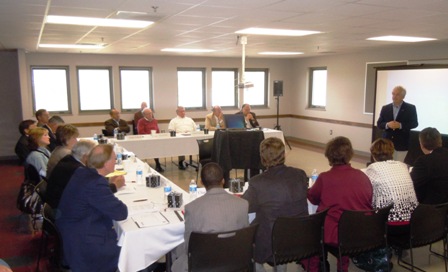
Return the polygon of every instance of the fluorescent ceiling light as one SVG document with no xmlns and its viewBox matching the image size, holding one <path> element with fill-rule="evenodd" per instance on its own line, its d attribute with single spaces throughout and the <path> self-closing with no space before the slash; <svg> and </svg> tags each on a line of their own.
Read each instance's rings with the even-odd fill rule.
<svg viewBox="0 0 448 272">
<path fill-rule="evenodd" d="M 235 33 L 240 34 L 245 34 L 266 35 L 287 36 L 302 36 L 320 33 L 322 33 L 318 31 L 298 30 L 279 29 L 261 28 L 247 28 L 235 32 Z"/>
<path fill-rule="evenodd" d="M 99 49 L 104 48 L 105 45 L 103 44 L 39 44 L 39 47 L 46 48 L 54 48 L 73 49 Z"/>
<path fill-rule="evenodd" d="M 178 52 L 195 53 L 205 53 L 214 52 L 217 50 L 205 49 L 196 49 L 178 48 L 165 48 L 160 51 L 167 52 Z"/>
<path fill-rule="evenodd" d="M 89 17 L 64 16 L 49 15 L 46 18 L 46 23 L 53 24 L 61 24 L 76 25 L 93 26 L 112 27 L 135 28 L 144 28 L 154 23 L 151 21 L 134 20 L 122 19 L 97 18 Z"/>
<path fill-rule="evenodd" d="M 296 55 L 305 54 L 302 52 L 260 52 L 257 54 L 264 55 Z"/>
<path fill-rule="evenodd" d="M 433 38 L 416 37 L 400 36 L 396 36 L 390 35 L 388 36 L 383 36 L 368 38 L 367 40 L 383 41 L 387 41 L 406 42 L 420 42 L 434 40 L 437 40 Z"/>
</svg>

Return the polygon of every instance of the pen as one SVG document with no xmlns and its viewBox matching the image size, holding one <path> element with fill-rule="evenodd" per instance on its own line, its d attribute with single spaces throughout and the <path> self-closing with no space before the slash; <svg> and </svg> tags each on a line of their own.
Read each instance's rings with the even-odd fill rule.
<svg viewBox="0 0 448 272">
<path fill-rule="evenodd" d="M 132 201 L 134 202 L 140 202 L 147 201 L 147 199 L 141 199 L 137 200 Z"/>
</svg>

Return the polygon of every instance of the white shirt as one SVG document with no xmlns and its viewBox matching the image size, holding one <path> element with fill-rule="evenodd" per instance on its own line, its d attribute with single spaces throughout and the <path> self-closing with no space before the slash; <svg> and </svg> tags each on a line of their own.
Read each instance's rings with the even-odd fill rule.
<svg viewBox="0 0 448 272">
<path fill-rule="evenodd" d="M 182 118 L 178 116 L 177 116 L 171 120 L 167 129 L 171 131 L 174 130 L 178 133 L 183 133 L 192 132 L 196 130 L 196 125 L 192 118 L 186 117 Z"/>
</svg>

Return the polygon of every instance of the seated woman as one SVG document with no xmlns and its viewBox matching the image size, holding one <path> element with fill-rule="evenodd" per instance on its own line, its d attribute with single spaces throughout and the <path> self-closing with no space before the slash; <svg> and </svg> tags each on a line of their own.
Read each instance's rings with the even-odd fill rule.
<svg viewBox="0 0 448 272">
<path fill-rule="evenodd" d="M 408 239 L 407 235 L 410 217 L 413 210 L 417 207 L 418 203 L 411 178 L 406 164 L 399 161 L 392 160 L 394 151 L 394 146 L 391 140 L 380 138 L 373 142 L 370 149 L 373 158 L 375 162 L 369 165 L 365 173 L 369 178 L 373 187 L 373 197 L 372 204 L 374 208 L 381 208 L 389 205 L 394 204 L 389 214 L 388 221 L 388 241 L 399 241 L 402 239 Z"/>
<path fill-rule="evenodd" d="M 50 138 L 47 129 L 40 127 L 30 129 L 29 134 L 29 147 L 30 151 L 31 151 L 26 160 L 26 165 L 30 165 L 34 167 L 41 177 L 46 177 L 47 165 L 51 152 L 46 148 L 50 143 Z"/>
<path fill-rule="evenodd" d="M 67 155 L 71 154 L 72 147 L 78 142 L 77 138 L 79 137 L 79 133 L 78 129 L 74 126 L 69 124 L 64 125 L 60 126 L 56 129 L 56 134 L 55 132 L 57 142 L 57 146 L 53 151 L 47 165 L 47 177 L 50 176 L 53 169 L 61 159 Z"/>
<path fill-rule="evenodd" d="M 329 171 L 321 173 L 314 184 L 308 192 L 308 199 L 313 205 L 318 205 L 317 212 L 324 210 L 329 208 L 325 221 L 324 234 L 324 243 L 336 247 L 338 243 L 338 223 L 341 215 L 344 210 L 368 210 L 372 209 L 372 186 L 367 176 L 360 170 L 351 167 L 350 162 L 354 152 L 350 140 L 345 137 L 336 137 L 328 142 L 326 147 L 325 154 L 331 167 Z M 350 260 L 348 256 L 342 256 L 342 264 L 338 263 L 338 271 L 347 272 Z M 319 265 L 319 257 L 312 257 L 310 267 L 310 271 L 318 271 Z"/>
</svg>

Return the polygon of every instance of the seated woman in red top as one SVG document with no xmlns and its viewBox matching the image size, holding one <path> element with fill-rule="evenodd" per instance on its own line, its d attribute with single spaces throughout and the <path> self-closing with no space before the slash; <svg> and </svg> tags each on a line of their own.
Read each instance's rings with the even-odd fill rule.
<svg viewBox="0 0 448 272">
<path fill-rule="evenodd" d="M 332 167 L 329 171 L 321 173 L 308 193 L 308 200 L 313 204 L 318 206 L 317 212 L 330 208 L 326 217 L 324 233 L 324 242 L 331 246 L 337 246 L 338 240 L 338 222 L 343 211 L 346 210 L 368 210 L 372 209 L 372 186 L 368 177 L 360 170 L 351 167 L 350 162 L 354 152 L 350 140 L 345 137 L 336 137 L 328 142 L 324 153 Z M 340 266 L 343 272 L 348 271 L 349 261 L 349 256 L 342 256 L 342 264 L 338 264 L 338 272 Z M 311 261 L 310 269 L 313 271 L 318 271 L 319 261 L 318 257 L 314 257 Z"/>
</svg>

